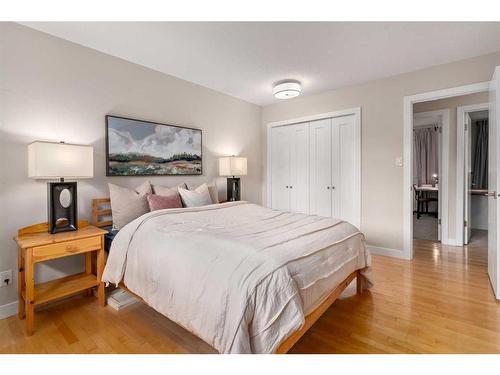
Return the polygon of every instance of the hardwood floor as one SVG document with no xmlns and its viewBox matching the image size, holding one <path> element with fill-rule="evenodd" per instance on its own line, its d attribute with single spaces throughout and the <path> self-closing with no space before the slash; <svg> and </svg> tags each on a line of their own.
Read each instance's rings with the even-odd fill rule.
<svg viewBox="0 0 500 375">
<path fill-rule="evenodd" d="M 361 296 L 355 295 L 355 285 L 351 285 L 344 294 L 319 320 L 292 349 L 290 353 L 500 353 L 500 304 L 494 299 L 487 275 L 487 251 L 482 241 L 464 248 L 443 246 L 438 243 L 418 240 L 415 244 L 415 258 L 412 262 L 373 255 L 373 275 L 375 286 Z M 108 307 L 100 308 L 95 298 L 77 296 L 40 309 L 36 316 L 35 334 L 28 338 L 24 333 L 24 324 L 16 317 L 0 320 L 0 353 L 214 353 L 213 348 L 140 302 L 118 313 Z"/>
</svg>

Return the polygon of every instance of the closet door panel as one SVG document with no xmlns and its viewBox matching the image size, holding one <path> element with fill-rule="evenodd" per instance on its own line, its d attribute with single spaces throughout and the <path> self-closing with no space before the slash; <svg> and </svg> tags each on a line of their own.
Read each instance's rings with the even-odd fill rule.
<svg viewBox="0 0 500 375">
<path fill-rule="evenodd" d="M 309 123 L 303 123 L 290 126 L 290 187 L 290 211 L 295 212 L 309 214 L 309 127 Z"/>
<path fill-rule="evenodd" d="M 310 140 L 310 155 L 309 159 L 310 171 L 310 214 L 314 214 L 324 216 L 331 216 L 332 201 L 331 186 L 332 171 L 331 136 L 331 119 L 326 119 L 310 122 L 309 126 Z"/>
<path fill-rule="evenodd" d="M 283 210 L 290 210 L 289 191 L 291 190 L 288 187 L 290 183 L 290 127 L 276 127 L 272 128 L 271 139 L 272 144 L 271 149 L 272 154 L 271 157 L 272 179 L 271 184 L 272 188 L 271 203 L 272 208 Z"/>
<path fill-rule="evenodd" d="M 338 118 L 332 118 L 331 129 L 332 160 L 332 176 L 331 189 L 332 193 L 331 208 L 331 216 L 337 218 L 341 218 L 341 211 L 340 207 L 341 203 L 341 180 L 340 176 L 341 166 L 341 152 L 340 129 Z"/>
<path fill-rule="evenodd" d="M 332 184 L 335 188 L 332 193 L 332 216 L 336 217 L 349 222 L 355 222 L 356 216 L 354 211 L 355 203 L 354 189 L 355 183 L 355 163 L 356 159 L 355 150 L 355 129 L 354 116 L 345 116 L 332 119 Z"/>
</svg>

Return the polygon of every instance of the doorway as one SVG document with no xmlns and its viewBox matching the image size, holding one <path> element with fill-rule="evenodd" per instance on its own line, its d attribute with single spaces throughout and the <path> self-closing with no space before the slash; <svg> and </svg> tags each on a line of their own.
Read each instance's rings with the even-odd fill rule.
<svg viewBox="0 0 500 375">
<path fill-rule="evenodd" d="M 487 102 L 479 104 L 457 107 L 457 220 L 456 224 L 457 238 L 457 245 L 479 244 L 487 246 L 488 212 L 488 172 L 489 116 L 489 104 Z"/>
<path fill-rule="evenodd" d="M 488 127 L 488 204 L 488 236 L 487 255 L 488 273 L 495 298 L 500 299 L 500 267 L 499 238 L 497 234 L 500 230 L 500 200 L 497 191 L 500 186 L 500 172 L 498 167 L 500 163 L 500 134 L 497 130 L 500 122 L 498 115 L 500 111 L 500 65 L 493 70 L 491 81 L 484 82 L 446 89 L 433 91 L 404 97 L 404 160 L 411 160 L 413 149 L 413 104 L 422 103 L 440 99 L 450 98 L 479 93 L 487 93 L 487 100 L 489 104 Z M 404 167 L 404 182 L 405 186 L 404 199 L 404 258 L 413 260 L 413 188 L 412 184 L 413 176 L 413 168 L 411 163 L 405 162 Z M 467 250 L 467 247 L 454 247 L 459 251 Z M 450 208 L 456 211 L 457 205 L 450 204 Z M 455 173 L 461 173 L 462 168 L 456 168 Z M 455 214 L 457 223 L 462 216 Z M 456 242 L 461 239 L 456 237 L 457 233 L 454 233 Z M 450 225 L 449 230 L 455 230 L 454 226 Z M 459 132 L 456 137 L 461 137 Z M 450 202 L 456 202 L 452 198 Z"/>
<path fill-rule="evenodd" d="M 422 240 L 439 241 L 443 238 L 447 238 L 447 233 L 443 234 L 443 228 L 447 228 L 447 206 L 443 216 L 443 202 L 448 200 L 447 167 L 445 179 L 443 178 L 444 160 L 448 160 L 448 141 L 445 146 L 443 140 L 449 138 L 449 110 L 422 111 L 414 104 L 413 131 L 413 152 L 412 156 L 413 174 L 413 195 L 414 199 L 413 212 L 413 238 Z"/>
</svg>

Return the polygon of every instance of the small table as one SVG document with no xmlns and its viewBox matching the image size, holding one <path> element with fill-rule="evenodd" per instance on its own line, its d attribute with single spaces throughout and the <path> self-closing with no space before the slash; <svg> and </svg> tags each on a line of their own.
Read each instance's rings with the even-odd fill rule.
<svg viewBox="0 0 500 375">
<path fill-rule="evenodd" d="M 28 335 L 33 334 L 34 314 L 34 309 L 36 305 L 42 304 L 80 292 L 90 292 L 92 288 L 97 287 L 97 297 L 101 306 L 105 306 L 104 284 L 101 280 L 104 267 L 104 236 L 107 231 L 91 226 L 85 221 L 79 221 L 79 230 L 54 234 L 49 233 L 47 223 L 36 224 L 19 230 L 18 235 L 15 239 L 18 245 L 18 278 L 19 310 L 18 314 L 20 319 L 26 318 L 26 330 Z M 34 280 L 34 268 L 37 263 L 69 256 L 72 256 L 85 253 L 85 271 L 79 274 L 69 276 L 35 285 Z"/>
<path fill-rule="evenodd" d="M 426 185 L 428 186 L 414 186 L 416 196 L 417 204 L 417 219 L 418 219 L 421 213 L 420 208 L 421 204 L 420 200 L 425 197 L 424 194 L 427 193 L 434 192 L 438 192 L 440 187 L 436 186 L 430 186 Z M 425 213 L 428 214 L 428 202 L 424 202 L 426 206 L 426 210 Z M 438 213 L 437 212 L 432 214 L 435 216 L 438 217 Z M 435 198 L 434 200 L 435 202 L 439 199 Z"/>
</svg>

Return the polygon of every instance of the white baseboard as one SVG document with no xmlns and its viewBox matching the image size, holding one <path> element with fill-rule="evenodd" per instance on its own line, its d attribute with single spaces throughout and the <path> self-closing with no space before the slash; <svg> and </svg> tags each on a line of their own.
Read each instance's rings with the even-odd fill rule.
<svg viewBox="0 0 500 375">
<path fill-rule="evenodd" d="M 441 244 L 443 245 L 454 246 L 462 246 L 462 245 L 458 243 L 458 241 L 454 238 L 449 238 L 446 240 L 441 240 Z"/>
<path fill-rule="evenodd" d="M 404 254 L 405 253 L 401 250 L 394 249 L 381 247 L 373 246 L 368 245 L 367 248 L 372 254 L 386 256 L 403 259 L 405 259 Z"/>
<path fill-rule="evenodd" d="M 0 306 L 0 319 L 4 319 L 17 314 L 18 312 L 18 301 L 15 301 L 10 303 Z"/>
</svg>

